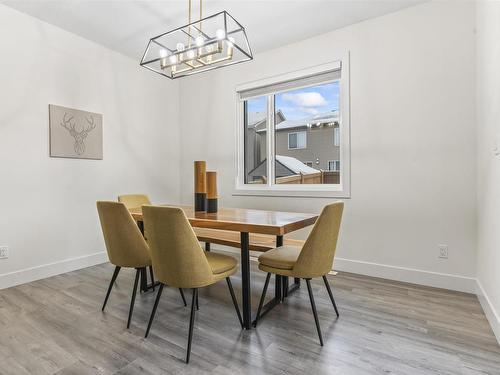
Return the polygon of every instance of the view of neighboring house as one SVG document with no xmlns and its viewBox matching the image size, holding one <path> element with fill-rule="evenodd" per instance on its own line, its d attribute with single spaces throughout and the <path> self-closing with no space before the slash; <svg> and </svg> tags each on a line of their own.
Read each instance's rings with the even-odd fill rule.
<svg viewBox="0 0 500 375">
<path fill-rule="evenodd" d="M 333 171 L 338 172 L 340 168 L 340 146 L 339 115 L 337 110 L 314 115 L 298 120 L 288 120 L 280 109 L 275 116 L 276 167 L 275 174 L 277 178 L 299 175 L 316 174 L 321 171 Z M 252 182 L 265 180 L 267 175 L 266 166 L 266 147 L 267 143 L 266 114 L 261 112 L 248 113 L 246 139 L 246 165 L 247 181 Z M 297 168 L 297 161 L 308 168 L 306 169 Z M 327 183 L 325 182 L 313 182 L 317 183 Z"/>
</svg>

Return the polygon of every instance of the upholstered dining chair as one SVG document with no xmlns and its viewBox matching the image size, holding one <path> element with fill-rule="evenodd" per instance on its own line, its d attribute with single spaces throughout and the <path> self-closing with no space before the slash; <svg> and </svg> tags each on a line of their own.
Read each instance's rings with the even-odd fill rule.
<svg viewBox="0 0 500 375">
<path fill-rule="evenodd" d="M 97 201 L 97 207 L 109 259 L 112 264 L 116 266 L 109 285 L 102 309 L 104 311 L 113 286 L 122 267 L 123 268 L 136 268 L 136 273 L 132 294 L 127 325 L 129 329 L 133 311 L 140 272 L 152 264 L 148 246 L 134 220 L 123 203 L 101 201 Z"/>
<path fill-rule="evenodd" d="M 117 200 L 125 205 L 127 209 L 131 209 L 140 207 L 143 205 L 150 205 L 151 203 L 149 196 L 144 194 L 128 194 L 124 195 L 119 195 Z M 154 291 L 154 288 L 155 283 L 153 270 L 151 266 L 149 267 L 151 282 Z M 141 231 L 143 230 L 142 223 L 137 223 L 140 227 Z M 186 305 L 185 299 L 183 293 L 182 295 L 183 300 Z M 144 233 L 143 234 L 144 237 Z"/>
<path fill-rule="evenodd" d="M 146 268 L 151 266 L 151 258 L 148 245 L 132 217 L 123 203 L 116 202 L 98 201 L 97 207 L 109 259 L 112 264 L 116 266 L 108 288 L 102 309 L 104 311 L 113 286 L 117 278 L 121 268 L 136 268 L 136 273 L 129 312 L 127 328 L 129 328 L 133 311 L 139 277 L 141 272 L 145 272 Z M 180 291 L 184 306 L 187 306 L 182 289 Z"/>
<path fill-rule="evenodd" d="M 180 288 L 192 288 L 191 312 L 186 357 L 186 363 L 189 363 L 195 315 L 195 307 L 198 297 L 198 289 L 211 285 L 221 280 L 225 279 L 241 326 L 243 326 L 241 316 L 230 278 L 237 270 L 237 260 L 232 257 L 211 252 L 204 252 L 199 243 L 191 225 L 182 209 L 174 207 L 145 206 L 143 208 L 144 227 L 148 234 L 148 241 L 151 251 L 153 268 L 160 285 L 147 328 L 145 337 L 148 337 L 161 296 L 164 284 Z"/>
<path fill-rule="evenodd" d="M 325 206 L 303 246 L 282 246 L 265 252 L 258 258 L 260 270 L 267 272 L 267 275 L 254 324 L 256 326 L 263 306 L 271 274 L 275 274 L 279 277 L 292 277 L 305 279 L 312 309 L 321 346 L 324 346 L 315 303 L 310 283 L 311 278 L 322 277 L 337 316 L 340 316 L 326 276 L 332 270 L 344 205 L 342 201 Z"/>
<path fill-rule="evenodd" d="M 118 197 L 118 201 L 124 204 L 127 208 L 128 209 L 141 207 L 143 205 L 148 205 L 152 204 L 148 196 L 144 194 L 129 194 L 125 195 L 119 195 Z"/>
</svg>

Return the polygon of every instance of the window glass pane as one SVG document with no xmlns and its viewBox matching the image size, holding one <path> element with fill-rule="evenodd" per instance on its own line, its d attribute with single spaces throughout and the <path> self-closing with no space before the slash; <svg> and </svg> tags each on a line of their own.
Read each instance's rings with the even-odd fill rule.
<svg viewBox="0 0 500 375">
<path fill-rule="evenodd" d="M 306 148 L 306 132 L 299 132 L 301 133 L 297 133 L 297 138 L 298 136 L 297 143 L 297 148 L 300 149 Z"/>
<path fill-rule="evenodd" d="M 340 180 L 340 150 L 341 146 L 339 117 L 339 81 L 334 81 L 329 83 L 282 92 L 274 95 L 275 109 L 275 180 L 276 184 L 338 184 Z"/>
<path fill-rule="evenodd" d="M 244 101 L 244 125 L 245 129 L 244 136 L 245 139 L 244 152 L 245 184 L 267 184 L 267 178 L 268 174 L 267 165 L 267 145 L 266 141 L 267 123 L 267 97 L 263 96 Z"/>
</svg>

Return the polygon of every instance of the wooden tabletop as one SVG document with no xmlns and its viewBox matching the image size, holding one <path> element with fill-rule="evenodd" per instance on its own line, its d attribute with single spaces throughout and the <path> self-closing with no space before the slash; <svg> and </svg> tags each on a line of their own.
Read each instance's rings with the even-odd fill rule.
<svg viewBox="0 0 500 375">
<path fill-rule="evenodd" d="M 187 206 L 175 205 L 174 207 L 182 208 L 191 224 L 194 227 L 229 230 L 233 231 L 277 235 L 283 235 L 291 232 L 314 224 L 318 217 L 318 214 L 297 213 L 236 208 L 219 208 L 218 213 L 195 212 L 193 206 Z M 142 221 L 142 211 L 141 207 L 130 209 L 132 216 L 138 221 Z"/>
</svg>

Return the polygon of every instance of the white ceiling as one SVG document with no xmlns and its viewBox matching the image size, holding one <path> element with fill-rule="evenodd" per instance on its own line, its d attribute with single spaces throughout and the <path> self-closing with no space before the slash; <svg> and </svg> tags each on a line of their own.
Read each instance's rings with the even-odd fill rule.
<svg viewBox="0 0 500 375">
<path fill-rule="evenodd" d="M 21 11 L 139 60 L 149 38 L 187 23 L 187 0 L 167 0 L 161 1 L 139 0 L 134 1 L 118 0 L 97 1 L 96 0 L 0 0 L 4 4 Z M 376 17 L 424 2 L 424 0 L 256 0 L 234 0 L 230 1 L 204 0 L 203 7 L 205 16 L 225 9 L 246 28 L 249 40 L 254 53 L 259 52 L 297 41 L 368 19 Z M 199 2 L 193 0 L 193 10 L 197 15 Z"/>
</svg>

